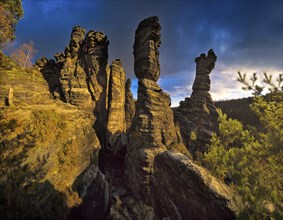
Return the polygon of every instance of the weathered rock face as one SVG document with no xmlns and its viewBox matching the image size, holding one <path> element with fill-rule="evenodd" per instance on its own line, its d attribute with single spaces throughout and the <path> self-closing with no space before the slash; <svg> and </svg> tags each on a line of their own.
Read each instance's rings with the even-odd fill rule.
<svg viewBox="0 0 283 220">
<path fill-rule="evenodd" d="M 115 133 L 117 135 L 125 132 L 126 128 L 125 113 L 125 84 L 126 76 L 120 60 L 114 60 L 110 68 L 111 69 L 109 81 L 109 88 L 108 105 L 107 126 L 107 130 L 110 134 L 112 137 Z"/>
<path fill-rule="evenodd" d="M 79 107 L 80 108 L 94 113 L 96 119 L 95 124 L 95 129 L 103 145 L 106 141 L 102 138 L 107 128 L 106 122 L 108 105 L 108 93 L 109 85 L 110 69 L 107 63 L 108 57 L 108 45 L 109 43 L 106 35 L 101 32 L 89 31 L 85 36 L 86 30 L 79 26 L 75 26 L 72 31 L 70 42 L 64 53 L 59 53 L 55 54 L 56 61 L 43 58 L 37 61 L 37 65 L 48 83 L 50 91 L 54 98 L 58 97 L 63 101 Z M 109 116 L 112 117 L 112 112 Z M 124 102 L 120 104 L 123 105 Z"/>
<path fill-rule="evenodd" d="M 135 101 L 133 97 L 133 95 L 131 91 L 131 79 L 127 79 L 126 81 L 125 90 L 125 113 L 126 129 L 127 129 L 131 126 L 133 118 L 135 114 Z"/>
<path fill-rule="evenodd" d="M 210 143 L 210 140 L 213 132 L 217 131 L 217 122 L 218 114 L 209 92 L 210 90 L 210 78 L 209 76 L 214 67 L 217 58 L 213 50 L 210 50 L 207 55 L 203 54 L 195 59 L 196 65 L 196 78 L 193 85 L 193 90 L 191 98 L 186 98 L 185 101 L 181 101 L 179 107 L 174 110 L 175 121 L 180 128 L 183 139 L 186 146 L 190 151 L 195 153 L 197 151 L 204 152 L 206 149 L 206 144 Z M 192 136 L 196 136 L 196 140 L 193 140 Z"/>
<path fill-rule="evenodd" d="M 222 220 L 235 219 L 235 213 L 239 212 L 238 208 L 239 202 L 232 191 L 229 187 L 212 176 L 207 170 L 196 164 L 182 154 L 169 151 L 156 155 L 154 166 L 154 173 L 151 178 L 152 186 L 152 194 L 154 210 L 156 219 L 190 219 L 205 220 L 209 219 Z"/>
<path fill-rule="evenodd" d="M 88 182 L 92 182 L 96 178 L 97 174 L 93 172 L 94 175 L 88 178 L 84 175 L 80 175 L 85 169 L 91 165 L 97 167 L 98 152 L 100 148 L 100 144 L 96 135 L 92 127 L 94 118 L 90 115 L 74 106 L 57 102 L 50 103 L 32 104 L 27 105 L 23 103 L 14 108 L 6 108 L 1 114 L 1 136 L 4 137 L 0 140 L 1 148 L 0 157 L 1 155 L 0 170 L 1 176 L 0 181 L 1 201 L 6 201 L 6 198 L 12 198 L 13 202 L 1 204 L 8 208 L 1 215 L 4 219 L 12 214 L 12 219 L 19 217 L 25 219 L 41 219 L 45 218 L 54 219 L 66 219 L 70 208 L 79 205 L 84 198 L 83 194 L 78 195 L 77 189 L 73 189 L 73 185 L 78 179 L 82 180 L 80 186 L 80 191 L 90 191 L 101 185 L 92 186 L 90 190 Z M 92 198 L 95 202 L 100 203 L 98 199 Z M 13 192 L 6 191 L 7 187 Z M 10 128 L 14 132 L 8 132 Z M 6 153 L 9 157 L 5 157 Z"/>
<path fill-rule="evenodd" d="M 99 118 L 105 129 L 106 123 L 107 97 L 109 74 L 109 67 L 107 66 L 108 52 L 108 43 L 107 36 L 100 32 L 90 31 L 85 36 L 86 30 L 79 26 L 75 26 L 72 31 L 69 46 L 65 48 L 65 52 L 55 54 L 56 62 L 45 58 L 37 61 L 37 65 L 40 69 L 48 83 L 52 94 L 55 98 L 57 92 L 61 100 L 68 103 L 75 105 L 82 109 L 94 110 L 96 117 L 100 114 Z"/>
<path fill-rule="evenodd" d="M 79 26 L 75 26 L 72 31 L 69 46 L 65 48 L 64 59 L 63 59 L 62 55 L 56 54 L 57 60 L 62 60 L 63 64 L 62 68 L 60 72 L 60 82 L 64 97 L 65 101 L 74 104 L 78 104 L 75 97 L 79 95 L 75 93 L 76 89 L 78 93 L 81 92 L 80 89 L 85 84 L 83 80 L 87 77 L 82 72 L 79 64 L 80 52 L 79 50 L 82 45 L 85 34 L 85 30 Z M 83 85 L 81 85 L 82 83 L 83 81 Z"/>
<path fill-rule="evenodd" d="M 87 35 L 83 46 L 82 47 L 82 58 L 81 63 L 84 70 L 86 74 L 86 81 L 87 87 L 90 93 L 92 98 L 95 102 L 95 114 L 100 117 L 104 122 L 106 119 L 107 101 L 108 89 L 109 67 L 107 66 L 108 54 L 108 46 L 109 42 L 106 35 L 101 32 L 90 31 Z"/>
<path fill-rule="evenodd" d="M 136 198 L 140 199 L 150 205 L 150 199 L 149 178 L 153 171 L 153 166 L 154 158 L 156 154 L 165 150 L 171 146 L 175 145 L 183 146 L 180 135 L 174 125 L 173 117 L 173 113 L 170 107 L 171 101 L 169 95 L 162 90 L 156 82 L 158 80 L 160 71 L 159 67 L 157 46 L 158 47 L 160 43 L 160 26 L 157 17 L 151 17 L 141 22 L 137 28 L 134 47 L 135 67 L 135 75 L 139 78 L 138 85 L 138 99 L 136 105 L 136 112 L 130 129 L 128 135 L 129 142 L 127 148 L 127 153 L 126 170 L 128 177 L 129 186 Z"/>
</svg>

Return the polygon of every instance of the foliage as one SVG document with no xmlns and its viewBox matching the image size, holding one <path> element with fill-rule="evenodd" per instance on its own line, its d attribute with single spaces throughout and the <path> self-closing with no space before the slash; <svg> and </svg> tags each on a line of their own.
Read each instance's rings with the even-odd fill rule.
<svg viewBox="0 0 283 220">
<path fill-rule="evenodd" d="M 60 135 L 60 131 L 61 131 L 65 130 L 66 126 L 64 122 L 64 117 L 63 117 L 59 114 L 53 110 L 34 110 L 32 113 L 32 120 L 33 130 L 32 130 L 35 136 L 38 140 L 44 141 L 48 138 L 52 138 L 56 139 L 58 137 L 55 135 Z M 57 130 L 56 131 L 56 132 L 53 131 Z"/>
<path fill-rule="evenodd" d="M 34 43 L 31 39 L 29 43 L 24 43 L 18 48 L 13 52 L 11 54 L 11 58 L 18 64 L 22 67 L 32 67 L 32 60 L 37 52 L 37 51 L 34 47 Z"/>
<path fill-rule="evenodd" d="M 251 83 L 247 81 L 246 76 L 248 75 L 244 74 L 241 74 L 241 72 L 238 72 L 238 77 L 237 81 L 245 85 L 241 88 L 244 90 L 248 90 L 253 91 L 253 95 L 255 95 L 256 96 L 261 94 L 264 88 L 264 87 L 257 85 L 257 79 L 258 81 L 257 73 L 253 73 L 253 76 L 250 78 L 251 82 Z M 277 85 L 273 82 L 272 77 L 272 75 L 268 75 L 267 73 L 264 73 L 264 78 L 263 82 L 268 85 L 268 89 L 271 93 L 274 92 L 283 92 L 283 75 L 281 74 L 280 73 L 277 79 L 276 78 Z"/>
<path fill-rule="evenodd" d="M 239 217 L 241 219 L 269 219 L 270 216 L 274 219 L 283 219 L 283 148 L 283 92 L 273 92 L 270 96 L 268 101 L 259 96 L 254 97 L 254 101 L 251 105 L 251 110 L 258 115 L 263 128 L 260 132 L 255 129 L 245 130 L 240 122 L 236 120 L 228 119 L 226 115 L 220 112 L 219 123 L 219 134 L 214 134 L 208 151 L 205 155 L 205 165 L 225 181 L 232 184 L 243 198 L 244 204 L 242 208 L 242 212 Z"/>
<path fill-rule="evenodd" d="M 15 39 L 15 35 L 14 34 L 16 25 L 21 17 L 23 16 L 23 11 L 22 4 L 21 0 L 1 0 L 0 5 L 0 50 L 2 50 L 7 44 L 11 42 Z"/>
</svg>

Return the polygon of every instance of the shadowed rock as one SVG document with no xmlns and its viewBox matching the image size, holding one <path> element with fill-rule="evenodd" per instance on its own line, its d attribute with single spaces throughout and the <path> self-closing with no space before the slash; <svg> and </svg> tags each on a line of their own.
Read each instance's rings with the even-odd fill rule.
<svg viewBox="0 0 283 220">
<path fill-rule="evenodd" d="M 54 60 L 50 59 L 49 60 L 45 57 L 41 57 L 43 58 L 37 60 L 35 66 L 42 74 L 42 75 L 48 84 L 50 94 L 53 99 L 59 99 L 65 102 L 66 102 L 65 96 L 64 96 L 60 82 L 60 74 L 63 64 L 62 58 L 65 62 L 65 56 L 64 58 L 60 55 L 58 53 L 58 58 L 60 62 L 55 62 Z M 61 57 L 61 61 L 59 58 L 59 55 Z"/>
</svg>

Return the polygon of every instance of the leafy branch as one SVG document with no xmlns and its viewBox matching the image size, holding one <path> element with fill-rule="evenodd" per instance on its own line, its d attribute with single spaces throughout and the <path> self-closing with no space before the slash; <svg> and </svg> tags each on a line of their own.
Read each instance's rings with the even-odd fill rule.
<svg viewBox="0 0 283 220">
<path fill-rule="evenodd" d="M 237 71 L 238 75 L 237 81 L 243 84 L 243 85 L 242 89 L 246 91 L 253 91 L 253 95 L 257 96 L 261 95 L 262 92 L 264 88 L 263 86 L 259 86 L 257 83 L 258 77 L 257 78 L 257 73 L 253 73 L 252 78 L 251 76 L 250 81 L 251 82 L 247 81 L 247 74 L 242 74 L 239 70 L 238 72 Z M 268 75 L 267 73 L 264 73 L 264 79 L 265 80 L 261 81 L 268 85 L 268 90 L 271 92 L 278 92 L 283 91 L 283 75 L 281 74 L 280 73 L 277 79 L 276 78 L 277 85 L 273 82 L 272 77 L 272 75 Z"/>
</svg>

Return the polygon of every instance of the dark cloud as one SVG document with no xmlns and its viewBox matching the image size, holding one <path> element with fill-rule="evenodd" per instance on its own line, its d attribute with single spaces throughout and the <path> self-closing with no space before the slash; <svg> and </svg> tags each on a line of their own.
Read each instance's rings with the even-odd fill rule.
<svg viewBox="0 0 283 220">
<path fill-rule="evenodd" d="M 160 48 L 161 78 L 160 82 L 166 91 L 173 93 L 177 91 L 188 91 L 187 87 L 193 81 L 195 68 L 194 58 L 201 53 L 206 53 L 210 48 L 214 49 L 218 57 L 218 61 L 215 69 L 216 75 L 223 73 L 225 68 L 231 67 L 238 68 L 243 67 L 252 69 L 256 66 L 269 69 L 282 70 L 283 50 L 282 42 L 283 12 L 282 1 L 156 1 L 86 1 L 74 0 L 70 1 L 50 0 L 39 1 L 35 0 L 23 0 L 25 13 L 25 17 L 19 24 L 17 28 L 17 42 L 21 43 L 33 38 L 39 52 L 37 57 L 46 56 L 50 58 L 57 52 L 63 51 L 69 40 L 71 30 L 73 26 L 80 25 L 88 30 L 92 29 L 105 32 L 110 40 L 109 51 L 109 63 L 114 59 L 118 58 L 122 60 L 128 76 L 134 78 L 132 49 L 134 40 L 134 32 L 139 22 L 145 18 L 154 15 L 159 16 L 162 29 L 162 43 Z"/>
</svg>

